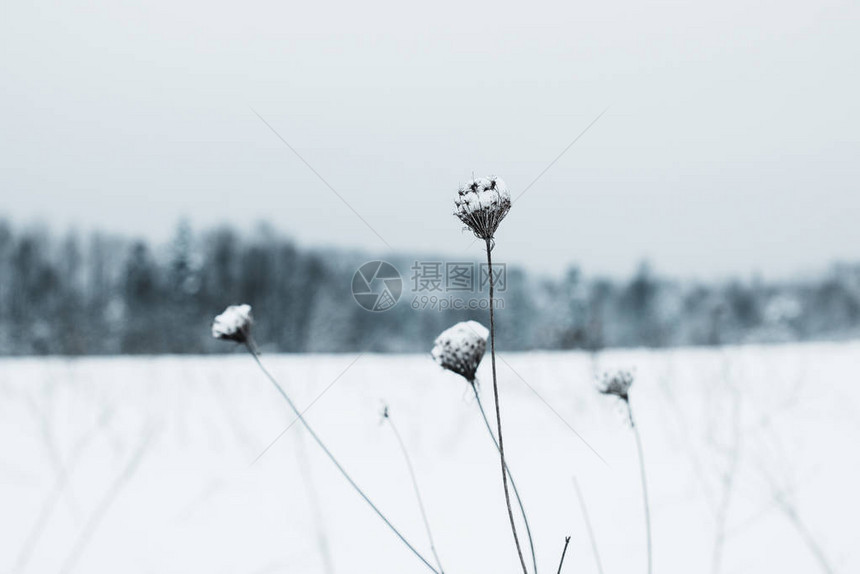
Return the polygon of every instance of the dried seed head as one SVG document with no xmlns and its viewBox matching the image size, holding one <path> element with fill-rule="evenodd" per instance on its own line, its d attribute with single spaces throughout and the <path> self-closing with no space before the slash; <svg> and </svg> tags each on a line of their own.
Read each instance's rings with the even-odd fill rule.
<svg viewBox="0 0 860 574">
<path fill-rule="evenodd" d="M 602 375 L 601 379 L 598 383 L 598 391 L 603 394 L 616 396 L 626 401 L 629 399 L 629 391 L 634 379 L 633 375 L 630 371 L 621 370 L 614 372 L 607 372 Z"/>
<path fill-rule="evenodd" d="M 435 340 L 431 355 L 438 364 L 445 369 L 461 375 L 470 383 L 474 382 L 477 368 L 485 352 L 489 332 L 482 324 L 473 321 L 459 323 L 441 333 Z"/>
<path fill-rule="evenodd" d="M 247 342 L 253 320 L 250 305 L 243 304 L 229 306 L 224 312 L 215 317 L 212 326 L 212 336 L 217 339 L 234 341 L 242 343 Z"/>
<path fill-rule="evenodd" d="M 506 185 L 503 180 L 494 176 L 484 178 L 477 178 L 460 187 L 455 202 L 455 209 L 454 214 L 480 239 L 488 240 L 492 239 L 500 223 L 507 214 L 511 207 L 511 197 Z"/>
</svg>

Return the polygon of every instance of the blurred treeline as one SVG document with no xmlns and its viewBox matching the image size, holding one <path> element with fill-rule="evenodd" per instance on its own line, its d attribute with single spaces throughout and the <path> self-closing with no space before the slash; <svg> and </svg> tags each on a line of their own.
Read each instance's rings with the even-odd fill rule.
<svg viewBox="0 0 860 574">
<path fill-rule="evenodd" d="M 228 304 L 243 302 L 252 304 L 257 323 L 254 331 L 260 347 L 269 352 L 428 351 L 436 334 L 456 321 L 471 319 L 486 322 L 486 311 L 412 310 L 410 268 L 416 257 L 386 257 L 403 273 L 404 296 L 394 310 L 373 314 L 360 308 L 351 297 L 351 278 L 357 267 L 372 257 L 343 251 L 303 249 L 265 225 L 245 235 L 225 227 L 195 233 L 187 223 L 180 223 L 172 240 L 163 246 L 106 234 L 56 236 L 44 227 L 16 228 L 0 219 L 0 354 L 138 354 L 226 352 L 232 345 L 210 339 L 210 320 Z M 561 279 L 540 278 L 508 266 L 504 308 L 498 311 L 500 348 L 508 350 L 700 345 L 839 339 L 860 336 L 860 265 L 836 266 L 820 278 L 769 283 L 761 280 L 691 283 L 657 277 L 645 264 L 626 281 L 591 278 L 572 267 Z"/>
</svg>

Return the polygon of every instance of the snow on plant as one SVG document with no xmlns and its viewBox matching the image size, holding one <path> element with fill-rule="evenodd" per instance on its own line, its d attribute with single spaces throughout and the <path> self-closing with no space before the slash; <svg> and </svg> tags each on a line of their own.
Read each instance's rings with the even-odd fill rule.
<svg viewBox="0 0 860 574">
<path fill-rule="evenodd" d="M 505 458 L 496 369 L 495 350 L 494 284 L 491 253 L 495 245 L 494 237 L 499 225 L 511 208 L 511 196 L 504 181 L 494 176 L 483 178 L 477 178 L 460 187 L 454 201 L 455 205 L 454 215 L 460 219 L 478 238 L 484 240 L 486 248 L 489 286 L 490 342 L 494 398 L 499 451 L 504 492 L 510 525 L 523 573 L 528 574 L 511 506 Z"/>
<path fill-rule="evenodd" d="M 501 447 L 494 434 L 480 397 L 476 376 L 477 369 L 484 355 L 489 331 L 481 324 L 475 321 L 460 322 L 441 333 L 435 340 L 431 355 L 435 362 L 443 368 L 461 376 L 469 383 L 475 395 L 478 406 L 487 430 L 501 457 Z M 526 529 L 531 551 L 533 568 L 537 573 L 536 556 L 530 526 L 518 489 L 506 461 L 502 459 L 506 472 L 514 491 Z"/>
<path fill-rule="evenodd" d="M 247 305 L 234 305 L 228 307 L 224 312 L 216 317 L 212 326 L 212 334 L 215 339 L 233 341 L 244 344 L 247 349 L 263 373 L 290 407 L 296 417 L 346 480 L 361 497 L 393 532 L 426 567 L 436 574 L 443 574 L 435 569 L 426 558 L 415 549 L 354 481 L 312 428 L 281 385 L 265 367 L 259 357 L 256 344 L 251 333 L 252 324 L 251 307 Z"/>
<path fill-rule="evenodd" d="M 647 484 L 643 448 L 640 434 L 634 418 L 629 393 L 634 381 L 634 376 L 630 371 L 620 370 L 618 371 L 604 373 L 597 385 L 598 391 L 603 394 L 619 398 L 625 407 L 628 420 L 630 425 L 633 430 L 637 449 L 643 497 L 646 532 L 647 562 L 647 572 L 651 574 L 652 570 L 652 549 L 650 515 L 650 508 L 648 499 Z"/>
<path fill-rule="evenodd" d="M 528 535 L 534 574 L 538 574 L 536 555 L 532 534 L 523 503 L 505 457 L 496 366 L 495 345 L 494 275 L 492 261 L 492 252 L 495 246 L 494 237 L 499 225 L 511 208 L 511 198 L 505 182 L 494 176 L 478 178 L 459 188 L 455 201 L 455 214 L 474 235 L 485 242 L 489 288 L 489 330 L 477 321 L 461 322 L 442 332 L 435 340 L 431 356 L 441 367 L 463 377 L 471 386 L 487 431 L 499 455 L 506 508 L 510 525 L 523 574 L 529 573 L 520 543 L 508 486 L 509 479 Z M 386 409 L 384 416 L 389 422 L 399 442 L 408 465 L 438 570 L 420 553 L 413 547 L 357 485 L 306 421 L 284 389 L 261 362 L 251 331 L 253 322 L 250 305 L 238 305 L 229 307 L 215 318 L 212 327 L 213 338 L 243 343 L 260 369 L 287 403 L 297 418 L 347 481 L 392 531 L 427 568 L 436 574 L 443 574 L 411 464 L 403 442 Z M 488 339 L 490 348 L 496 427 L 494 431 L 481 401 L 476 375 L 478 367 L 486 352 Z M 617 396 L 627 403 L 631 425 L 633 421 L 628 393 L 632 380 L 631 375 L 604 379 L 601 392 Z M 645 481 L 640 442 L 637 433 L 644 491 Z M 569 541 L 567 537 L 558 569 L 560 573 Z M 649 570 L 650 574 L 650 530 L 649 526 Z M 648 512 L 646 495 L 646 522 Z"/>
<path fill-rule="evenodd" d="M 479 239 L 492 240 L 499 225 L 511 208 L 511 196 L 504 181 L 494 176 L 490 176 L 486 178 L 477 178 L 460 187 L 455 202 L 455 214 Z"/>
<path fill-rule="evenodd" d="M 474 385 L 476 370 L 485 352 L 487 339 L 489 332 L 484 326 L 475 321 L 468 321 L 459 323 L 441 333 L 435 340 L 431 355 L 440 366 L 463 377 Z"/>
<path fill-rule="evenodd" d="M 212 336 L 217 339 L 234 341 L 241 343 L 245 343 L 248 337 L 253 321 L 250 305 L 244 304 L 239 305 L 231 305 L 222 313 L 215 317 L 212 326 Z"/>
</svg>

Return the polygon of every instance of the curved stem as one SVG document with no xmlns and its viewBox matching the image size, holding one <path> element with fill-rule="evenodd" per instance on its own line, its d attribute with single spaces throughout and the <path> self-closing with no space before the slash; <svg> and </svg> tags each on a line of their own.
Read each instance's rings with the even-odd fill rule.
<svg viewBox="0 0 860 574">
<path fill-rule="evenodd" d="M 583 495 L 579 486 L 578 480 L 574 477 L 573 482 L 586 526 L 587 531 L 591 544 L 594 557 L 599 574 L 603 574 L 603 570 L 599 552 L 597 545 L 596 540 Z"/>
<path fill-rule="evenodd" d="M 521 498 L 512 473 L 507 463 L 505 463 L 507 474 L 509 478 L 522 515 L 529 541 L 534 571 L 537 573 L 536 555 L 529 523 L 527 517 Z M 473 381 L 472 387 L 475 394 L 478 406 L 488 432 L 497 450 L 499 449 L 499 445 L 494 434 L 477 390 L 477 386 Z"/>
<path fill-rule="evenodd" d="M 405 444 L 399 431 L 386 407 L 386 413 L 383 417 L 388 421 L 393 432 L 396 438 L 408 468 L 416 497 L 434 558 L 441 574 L 444 574 L 444 570 L 441 564 L 435 545 L 431 529 L 412 463 L 407 451 Z"/>
<path fill-rule="evenodd" d="M 505 499 L 510 524 L 521 566 L 524 574 L 528 574 L 523 553 L 521 548 L 511 505 L 507 476 L 507 466 L 505 460 L 502 427 L 500 413 L 499 396 L 496 371 L 494 313 L 494 282 L 491 253 L 492 249 L 492 239 L 485 239 L 488 265 L 489 291 L 490 333 L 492 372 L 495 410 L 497 425 L 498 442 Z"/>
<path fill-rule="evenodd" d="M 318 445 L 324 452 L 348 482 L 373 510 L 404 544 L 435 574 L 440 574 L 405 538 L 376 506 L 354 481 L 329 450 L 310 426 L 284 390 L 277 381 L 264 366 L 257 355 L 253 341 L 248 337 L 245 343 L 249 352 L 265 375 L 287 403 L 298 419 Z"/>
<path fill-rule="evenodd" d="M 634 432 L 638 455 L 643 495 L 645 523 L 646 527 L 647 560 L 648 574 L 652 574 L 652 543 L 651 530 L 650 511 L 647 488 L 647 484 L 643 450 L 641 438 L 633 417 L 632 410 L 629 399 L 625 399 L 628 411 L 628 415 L 631 426 Z"/>
</svg>

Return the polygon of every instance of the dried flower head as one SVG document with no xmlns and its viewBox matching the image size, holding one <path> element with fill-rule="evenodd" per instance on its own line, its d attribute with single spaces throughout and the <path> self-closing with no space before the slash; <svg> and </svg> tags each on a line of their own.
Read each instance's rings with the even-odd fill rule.
<svg viewBox="0 0 860 574">
<path fill-rule="evenodd" d="M 215 317 L 212 326 L 212 336 L 217 339 L 224 340 L 229 340 L 243 343 L 247 342 L 253 320 L 251 313 L 251 306 L 246 304 L 229 306 L 224 312 Z"/>
<path fill-rule="evenodd" d="M 615 372 L 608 372 L 603 374 L 598 384 L 598 391 L 603 394 L 616 396 L 626 401 L 629 400 L 629 391 L 634 379 L 633 375 L 630 371 L 620 370 Z"/>
<path fill-rule="evenodd" d="M 484 178 L 477 178 L 460 187 L 455 202 L 455 214 L 478 238 L 486 240 L 492 239 L 500 223 L 507 214 L 511 207 L 511 196 L 504 181 L 494 176 Z"/>
<path fill-rule="evenodd" d="M 436 338 L 431 354 L 434 360 L 442 367 L 464 377 L 468 382 L 473 383 L 478 366 L 486 350 L 488 331 L 482 324 L 473 321 L 459 323 L 444 331 Z"/>
</svg>

